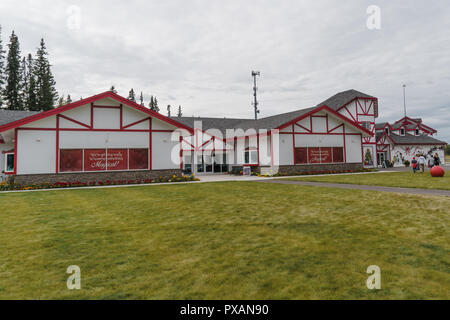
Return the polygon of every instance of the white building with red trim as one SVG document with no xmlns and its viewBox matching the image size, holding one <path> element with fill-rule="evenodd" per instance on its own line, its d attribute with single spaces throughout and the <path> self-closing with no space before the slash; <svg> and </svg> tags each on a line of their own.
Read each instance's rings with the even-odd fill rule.
<svg viewBox="0 0 450 320">
<path fill-rule="evenodd" d="M 337 94 L 314 107 L 301 109 L 256 120 L 246 119 L 179 117 L 169 118 L 130 101 L 110 91 L 42 113 L 19 112 L 0 110 L 0 164 L 5 175 L 14 175 L 16 180 L 23 182 L 86 181 L 102 179 L 143 179 L 163 175 L 181 174 L 182 170 L 196 174 L 228 172 L 234 168 L 250 167 L 261 172 L 280 172 L 289 173 L 328 170 L 358 170 L 364 165 L 368 167 L 376 166 L 375 147 L 375 119 L 378 115 L 378 99 L 352 89 Z M 372 154 L 372 161 L 364 161 L 367 152 Z"/>
<path fill-rule="evenodd" d="M 387 160 L 393 162 L 394 166 L 403 166 L 405 161 L 411 162 L 413 157 L 416 157 L 421 154 L 426 155 L 431 155 L 438 154 L 442 164 L 445 164 L 445 150 L 446 142 L 436 139 L 437 130 L 434 129 L 424 124 L 421 118 L 416 118 L 404 117 L 392 124 L 385 122 L 376 124 L 377 158 L 380 165 Z"/>
</svg>

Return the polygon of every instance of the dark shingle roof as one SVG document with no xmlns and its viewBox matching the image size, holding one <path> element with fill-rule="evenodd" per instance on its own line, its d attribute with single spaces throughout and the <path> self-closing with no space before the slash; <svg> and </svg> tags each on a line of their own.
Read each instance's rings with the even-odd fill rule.
<svg viewBox="0 0 450 320">
<path fill-rule="evenodd" d="M 397 135 L 395 134 L 391 134 L 390 137 L 396 145 L 397 144 L 418 144 L 429 145 L 427 144 L 434 145 L 443 145 L 447 144 L 446 142 L 439 140 L 427 135 L 414 136 L 414 135 L 407 134 L 404 136 Z"/>
<path fill-rule="evenodd" d="M 213 128 L 220 129 L 224 134 L 226 129 L 243 129 L 245 130 L 250 128 L 271 130 L 280 126 L 313 110 L 318 107 L 325 105 L 336 111 L 341 107 L 355 98 L 374 98 L 374 97 L 352 89 L 341 92 L 331 97 L 314 107 L 306 108 L 262 118 L 257 120 L 251 119 L 221 118 L 199 117 L 173 117 L 171 118 L 193 128 L 194 124 L 194 121 L 202 121 L 202 128 L 205 130 Z M 377 114 L 378 110 L 377 103 L 375 109 Z"/>
<path fill-rule="evenodd" d="M 19 120 L 35 114 L 39 112 L 24 111 L 8 110 L 0 109 L 0 126 L 5 124 Z"/>
<path fill-rule="evenodd" d="M 258 129 L 265 129 L 270 130 L 278 127 L 316 108 L 315 107 L 303 109 L 267 117 L 256 120 L 252 119 L 223 118 L 199 117 L 172 117 L 172 119 L 176 120 L 194 129 L 194 121 L 202 121 L 202 130 L 213 129 L 218 129 L 224 134 L 226 133 L 226 129 L 241 129 L 246 130 L 251 128 Z"/>
<path fill-rule="evenodd" d="M 327 106 L 336 111 L 344 105 L 352 100 L 356 98 L 376 98 L 374 97 L 366 94 L 353 89 L 350 89 L 336 94 L 319 104 L 317 106 L 327 105 Z M 378 104 L 376 100 L 375 102 L 375 106 L 374 110 L 376 119 L 378 116 Z"/>
</svg>

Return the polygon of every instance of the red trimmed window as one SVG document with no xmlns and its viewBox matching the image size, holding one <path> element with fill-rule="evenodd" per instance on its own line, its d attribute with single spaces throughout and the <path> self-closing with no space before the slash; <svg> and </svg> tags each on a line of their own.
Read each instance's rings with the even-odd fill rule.
<svg viewBox="0 0 450 320">
<path fill-rule="evenodd" d="M 148 153 L 148 149 L 82 149 L 60 149 L 60 172 L 79 172 L 133 170 L 145 169 L 149 168 Z"/>
<path fill-rule="evenodd" d="M 59 167 L 60 172 L 79 172 L 83 171 L 83 150 L 81 149 L 63 149 L 61 150 L 60 151 L 60 169 Z"/>
<path fill-rule="evenodd" d="M 295 148 L 295 163 L 298 164 L 304 164 L 308 163 L 308 153 L 307 148 Z"/>
<path fill-rule="evenodd" d="M 343 154 L 344 155 L 343 147 L 300 147 L 295 149 L 295 164 L 303 164 L 336 163 L 340 163 L 344 162 Z"/>
<path fill-rule="evenodd" d="M 129 169 L 132 170 L 144 169 L 148 169 L 149 162 L 148 161 L 148 149 L 129 149 L 129 158 L 130 156 L 129 163 Z"/>
</svg>

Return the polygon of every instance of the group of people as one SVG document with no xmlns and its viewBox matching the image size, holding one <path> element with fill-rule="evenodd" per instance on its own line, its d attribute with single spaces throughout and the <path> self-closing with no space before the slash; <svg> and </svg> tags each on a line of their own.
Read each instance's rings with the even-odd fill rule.
<svg viewBox="0 0 450 320">
<path fill-rule="evenodd" d="M 417 154 L 417 160 L 414 156 L 412 160 L 412 166 L 414 174 L 418 171 L 424 172 L 425 170 L 425 165 L 427 164 L 430 169 L 435 166 L 439 166 L 441 162 L 439 157 L 437 153 L 436 152 L 434 156 L 430 153 L 426 156 L 423 155 L 425 154 Z"/>
</svg>

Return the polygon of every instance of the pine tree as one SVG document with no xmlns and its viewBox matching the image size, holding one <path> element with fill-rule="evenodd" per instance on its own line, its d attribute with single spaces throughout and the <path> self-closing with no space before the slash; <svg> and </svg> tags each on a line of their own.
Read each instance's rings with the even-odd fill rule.
<svg viewBox="0 0 450 320">
<path fill-rule="evenodd" d="M 38 110 L 44 111 L 52 109 L 54 105 L 58 98 L 58 94 L 55 88 L 55 81 L 52 74 L 51 70 L 51 66 L 49 62 L 47 57 L 48 53 L 47 53 L 45 44 L 44 39 L 41 39 L 40 46 L 37 51 L 34 69 L 34 73 L 36 78 L 37 90 L 37 98 Z"/>
<path fill-rule="evenodd" d="M 141 90 L 140 97 L 140 104 L 143 108 L 145 106 L 144 101 L 144 99 L 142 91 Z"/>
<path fill-rule="evenodd" d="M 59 97 L 58 102 L 58 107 L 60 107 L 64 105 L 65 104 L 64 99 L 64 95 L 63 95 Z"/>
<path fill-rule="evenodd" d="M 27 97 L 29 84 L 27 74 L 27 61 L 26 57 L 23 57 L 20 66 L 20 72 L 21 76 L 20 79 L 20 90 L 19 92 L 21 104 L 22 104 L 21 109 L 26 110 L 28 109 L 27 102 Z"/>
<path fill-rule="evenodd" d="M 69 104 L 73 102 L 72 101 L 70 94 L 68 94 L 67 97 L 65 104 Z"/>
<path fill-rule="evenodd" d="M 109 91 L 111 91 L 116 94 L 118 93 L 117 90 L 116 90 L 114 85 L 112 85 Z"/>
<path fill-rule="evenodd" d="M 178 110 L 177 117 L 182 117 L 182 110 L 181 105 L 179 105 Z"/>
<path fill-rule="evenodd" d="M 2 107 L 3 103 L 3 93 L 5 81 L 5 76 L 4 71 L 5 73 L 5 67 L 4 63 L 5 55 L 3 55 L 7 52 L 3 49 L 2 39 L 2 35 L 1 30 L 2 32 L 1 24 L 0 26 L 0 108 Z"/>
<path fill-rule="evenodd" d="M 4 99 L 8 110 L 23 110 L 23 102 L 20 95 L 21 89 L 21 71 L 20 46 L 18 38 L 13 31 L 10 37 L 10 42 L 8 45 L 9 50 L 7 57 L 7 63 L 5 71 L 6 79 L 6 85 L 4 91 Z"/>
<path fill-rule="evenodd" d="M 171 107 L 169 104 L 167 107 L 168 117 L 171 117 Z"/>
<path fill-rule="evenodd" d="M 133 87 L 129 92 L 128 99 L 133 102 L 136 102 L 135 95 Z"/>
<path fill-rule="evenodd" d="M 156 112 L 159 112 L 158 102 L 156 98 L 156 97 L 151 96 L 149 106 L 150 109 Z"/>
<path fill-rule="evenodd" d="M 31 54 L 28 54 L 27 60 L 26 71 L 26 81 L 28 84 L 28 86 L 24 103 L 25 107 L 29 110 L 38 110 L 37 98 L 36 93 L 36 79 L 34 73 L 34 62 L 33 58 Z"/>
</svg>

